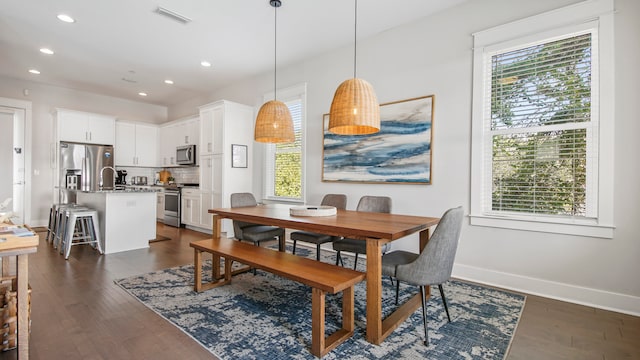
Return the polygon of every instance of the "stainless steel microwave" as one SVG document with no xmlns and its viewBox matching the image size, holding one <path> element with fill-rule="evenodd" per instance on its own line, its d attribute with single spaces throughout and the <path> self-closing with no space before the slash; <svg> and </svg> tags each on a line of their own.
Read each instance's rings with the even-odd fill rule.
<svg viewBox="0 0 640 360">
<path fill-rule="evenodd" d="M 177 147 L 176 154 L 176 163 L 179 165 L 196 165 L 196 152 L 195 145 L 187 145 L 185 146 L 181 146 Z"/>
</svg>

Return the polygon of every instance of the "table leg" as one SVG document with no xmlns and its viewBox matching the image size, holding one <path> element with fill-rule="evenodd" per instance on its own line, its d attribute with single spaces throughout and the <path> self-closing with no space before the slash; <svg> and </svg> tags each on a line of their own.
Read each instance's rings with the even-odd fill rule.
<svg viewBox="0 0 640 360">
<path fill-rule="evenodd" d="M 202 253 L 199 249 L 194 249 L 194 291 L 199 292 L 203 291 L 202 290 Z"/>
<path fill-rule="evenodd" d="M 381 242 L 379 239 L 367 239 L 367 306 L 366 311 L 367 315 L 366 338 L 368 342 L 378 345 L 412 314 L 420 307 L 421 303 L 420 294 L 414 296 L 395 310 L 384 319 L 382 317 L 382 265 Z M 428 230 L 425 230 L 427 235 L 428 240 Z"/>
<path fill-rule="evenodd" d="M 212 235 L 213 239 L 215 239 L 220 238 L 221 230 L 221 219 L 222 219 L 219 215 L 215 214 L 213 214 L 212 225 Z"/>
<path fill-rule="evenodd" d="M 2 263 L 2 271 L 1 275 L 2 277 L 6 277 L 10 276 L 10 259 L 9 257 L 5 257 L 1 259 Z"/>
<path fill-rule="evenodd" d="M 419 232 L 420 248 L 420 252 L 422 252 L 426 246 L 429 240 L 430 236 L 430 230 L 431 229 L 427 228 Z"/>
<path fill-rule="evenodd" d="M 28 313 L 28 254 L 17 255 L 17 277 L 18 287 L 17 291 L 18 301 L 18 321 L 17 325 L 18 335 L 18 358 L 22 360 L 29 358 L 29 346 L 28 342 L 29 338 L 28 322 L 29 324 Z"/>
<path fill-rule="evenodd" d="M 366 285 L 367 291 L 366 300 L 367 298 L 366 313 L 367 320 L 366 327 L 366 337 L 368 342 L 375 344 L 379 344 L 383 341 L 382 334 L 382 302 L 381 298 L 382 294 L 381 287 L 382 274 L 381 271 L 382 267 L 381 260 L 381 245 L 379 239 L 368 238 L 366 241 L 367 267 L 367 277 Z"/>
</svg>

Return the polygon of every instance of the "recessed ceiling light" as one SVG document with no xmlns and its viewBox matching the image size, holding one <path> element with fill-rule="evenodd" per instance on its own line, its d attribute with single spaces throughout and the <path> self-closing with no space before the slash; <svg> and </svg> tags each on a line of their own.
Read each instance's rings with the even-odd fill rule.
<svg viewBox="0 0 640 360">
<path fill-rule="evenodd" d="M 201 64 L 204 67 L 210 67 L 213 65 L 210 62 L 206 61 L 202 61 Z"/>
<path fill-rule="evenodd" d="M 39 71 L 35 69 L 31 69 L 30 68 L 29 73 L 34 74 L 40 74 L 40 71 Z"/>
<path fill-rule="evenodd" d="M 169 79 L 168 79 L 164 81 L 166 84 L 170 84 L 171 85 L 175 83 L 171 80 Z"/>
<path fill-rule="evenodd" d="M 76 21 L 71 16 L 64 14 L 58 14 L 57 17 L 60 20 L 64 22 L 70 23 L 74 23 Z"/>
<path fill-rule="evenodd" d="M 139 92 L 138 94 L 141 96 L 146 97 L 148 94 L 144 92 Z"/>
<path fill-rule="evenodd" d="M 53 55 L 54 53 L 51 49 L 45 48 L 41 48 L 39 51 L 45 54 L 49 55 Z"/>
</svg>

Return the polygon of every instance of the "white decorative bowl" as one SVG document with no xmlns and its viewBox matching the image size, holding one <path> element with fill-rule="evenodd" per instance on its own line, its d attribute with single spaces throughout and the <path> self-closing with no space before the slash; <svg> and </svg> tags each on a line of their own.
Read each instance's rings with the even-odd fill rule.
<svg viewBox="0 0 640 360">
<path fill-rule="evenodd" d="M 290 216 L 331 216 L 336 215 L 337 211 L 336 207 L 332 206 L 325 206 L 319 205 L 321 206 L 294 206 L 290 208 Z"/>
</svg>

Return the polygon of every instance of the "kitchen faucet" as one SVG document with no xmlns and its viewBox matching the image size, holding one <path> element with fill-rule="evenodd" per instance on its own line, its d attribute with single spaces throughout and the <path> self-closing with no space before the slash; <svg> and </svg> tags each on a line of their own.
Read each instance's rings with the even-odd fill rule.
<svg viewBox="0 0 640 360">
<path fill-rule="evenodd" d="M 115 184 L 116 169 L 110 166 L 104 166 L 100 171 L 100 179 L 99 186 L 100 190 L 103 190 L 103 173 L 105 169 L 111 169 L 113 173 L 113 177 L 114 181 L 113 181 Z"/>
</svg>

